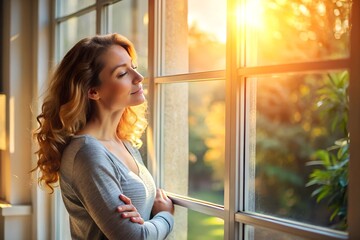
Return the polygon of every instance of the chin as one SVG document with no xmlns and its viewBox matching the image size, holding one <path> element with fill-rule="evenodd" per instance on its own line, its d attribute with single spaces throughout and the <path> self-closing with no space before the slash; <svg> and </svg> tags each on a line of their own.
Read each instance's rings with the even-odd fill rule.
<svg viewBox="0 0 360 240">
<path fill-rule="evenodd" d="M 145 102 L 145 100 L 146 100 L 144 96 L 140 97 L 142 98 L 139 98 L 130 105 L 133 106 L 139 105 Z"/>
</svg>

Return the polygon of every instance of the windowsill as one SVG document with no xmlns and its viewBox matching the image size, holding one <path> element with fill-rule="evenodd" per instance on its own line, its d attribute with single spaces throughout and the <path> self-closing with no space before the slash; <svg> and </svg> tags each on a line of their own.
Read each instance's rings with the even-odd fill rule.
<svg viewBox="0 0 360 240">
<path fill-rule="evenodd" d="M 0 201 L 0 216 L 5 216 L 3 217 L 12 216 L 20 216 L 31 215 L 32 211 L 32 206 L 30 205 L 12 205 L 6 202 L 2 201 Z"/>
</svg>

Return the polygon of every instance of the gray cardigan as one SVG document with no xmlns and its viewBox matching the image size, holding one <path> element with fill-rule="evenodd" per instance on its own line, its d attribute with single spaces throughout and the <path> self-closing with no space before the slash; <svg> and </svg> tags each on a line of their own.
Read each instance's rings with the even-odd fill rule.
<svg viewBox="0 0 360 240">
<path fill-rule="evenodd" d="M 73 137 L 71 141 L 64 151 L 62 157 L 60 171 L 60 186 L 63 200 L 66 208 L 70 216 L 70 222 L 71 234 L 73 239 L 117 239 L 126 240 L 157 239 L 155 240 L 165 239 L 173 227 L 174 221 L 173 216 L 168 212 L 162 211 L 150 219 L 151 212 L 156 193 L 156 187 L 152 177 L 142 162 L 141 157 L 137 149 L 133 147 L 128 142 L 124 142 L 125 146 L 136 161 L 139 169 L 139 176 L 132 172 L 97 140 L 89 135 L 79 135 Z M 130 222 L 130 220 L 121 218 L 119 213 L 116 211 L 117 207 L 124 204 L 119 198 L 119 194 L 123 194 L 130 198 L 140 214 L 145 221 L 143 225 Z"/>
</svg>

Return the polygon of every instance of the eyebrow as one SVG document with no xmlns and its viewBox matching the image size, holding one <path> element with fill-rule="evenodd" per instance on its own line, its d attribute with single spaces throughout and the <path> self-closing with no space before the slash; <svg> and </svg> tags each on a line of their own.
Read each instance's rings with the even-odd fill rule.
<svg viewBox="0 0 360 240">
<path fill-rule="evenodd" d="M 111 74 L 113 74 L 113 73 L 117 68 L 127 66 L 127 64 L 125 63 L 117 65 L 111 69 Z"/>
</svg>

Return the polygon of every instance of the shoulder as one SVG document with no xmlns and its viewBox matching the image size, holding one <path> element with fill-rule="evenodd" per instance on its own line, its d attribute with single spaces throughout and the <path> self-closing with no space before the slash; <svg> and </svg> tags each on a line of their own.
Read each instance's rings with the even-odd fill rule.
<svg viewBox="0 0 360 240">
<path fill-rule="evenodd" d="M 75 135 L 71 140 L 64 150 L 64 151 L 63 155 L 72 154 L 76 154 L 80 152 L 88 152 L 99 151 L 103 152 L 105 150 L 103 146 L 94 138 L 88 135 Z"/>
<path fill-rule="evenodd" d="M 88 181 L 97 181 L 106 178 L 106 176 L 119 178 L 119 173 L 117 165 L 115 161 L 111 155 L 101 143 L 97 140 L 90 136 L 82 135 L 80 136 L 75 136 L 71 141 L 64 151 L 61 164 L 60 171 L 63 177 L 67 177 L 72 184 L 84 186 L 90 182 Z"/>
<path fill-rule="evenodd" d="M 87 166 L 94 167 L 100 164 L 106 164 L 107 161 L 101 161 L 104 159 L 109 159 L 109 155 L 106 150 L 105 147 L 94 138 L 90 136 L 86 135 L 81 135 L 77 136 L 74 136 L 68 145 L 64 150 L 62 158 L 62 162 L 72 163 L 74 167 L 77 165 L 81 165 L 82 168 Z"/>
</svg>

